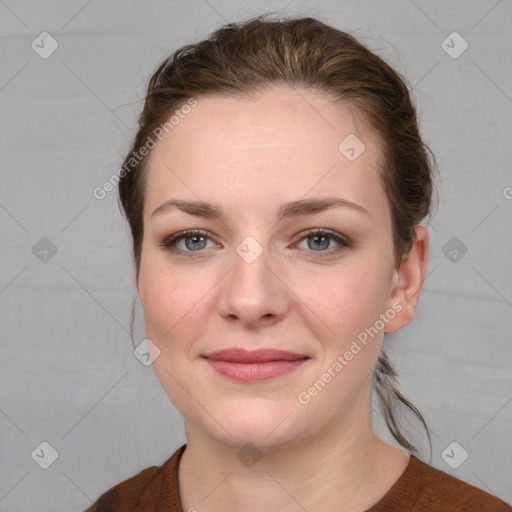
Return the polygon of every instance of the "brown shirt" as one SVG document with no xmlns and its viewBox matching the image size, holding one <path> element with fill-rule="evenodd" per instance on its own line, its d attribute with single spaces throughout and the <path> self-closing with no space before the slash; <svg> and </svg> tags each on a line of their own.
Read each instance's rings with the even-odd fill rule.
<svg viewBox="0 0 512 512">
<path fill-rule="evenodd" d="M 403 473 L 387 493 L 378 502 L 365 512 L 512 512 L 512 507 L 490 494 L 428 465 L 411 455 L 408 465 Z M 103 494 L 86 512 L 184 512 L 181 507 L 178 477 L 179 461 L 186 447 L 185 443 L 163 464 L 159 467 L 154 466 L 146 468 L 136 475 L 118 484 Z"/>
</svg>

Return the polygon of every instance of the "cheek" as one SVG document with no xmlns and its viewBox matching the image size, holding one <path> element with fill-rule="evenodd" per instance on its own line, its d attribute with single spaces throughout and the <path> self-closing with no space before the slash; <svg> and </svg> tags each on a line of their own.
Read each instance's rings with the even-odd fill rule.
<svg viewBox="0 0 512 512">
<path fill-rule="evenodd" d="M 304 301 L 313 308 L 331 329 L 337 333 L 341 334 L 344 340 L 372 324 L 382 311 L 388 292 L 386 277 L 387 272 L 379 262 L 364 259 L 354 265 L 348 265 L 335 271 L 313 277 L 308 288 L 303 290 Z"/>
<path fill-rule="evenodd" d="M 382 338 L 380 316 L 384 311 L 388 289 L 386 278 L 386 270 L 381 262 L 367 260 L 364 264 L 348 266 L 338 272 L 322 278 L 322 286 L 325 291 L 311 308 L 320 312 L 320 316 L 329 328 L 325 337 L 319 337 L 325 351 L 322 367 L 322 371 L 337 373 L 342 368 L 331 389 L 326 395 L 341 407 L 341 402 L 347 399 L 347 395 L 355 395 L 366 380 L 371 377 L 382 346 Z M 316 297 L 320 296 L 317 290 Z"/>
<path fill-rule="evenodd" d="M 322 329 L 322 335 L 317 336 L 325 351 L 322 363 L 322 372 L 334 373 L 338 375 L 324 397 L 327 404 L 329 400 L 341 407 L 343 402 L 354 396 L 372 374 L 382 346 L 382 336 L 379 321 L 380 315 L 384 312 L 387 290 L 384 269 L 376 262 L 367 261 L 364 265 L 351 265 L 325 276 L 316 276 L 309 288 L 303 291 L 304 300 L 310 309 L 317 312 L 323 323 L 329 329 Z"/>
<path fill-rule="evenodd" d="M 199 317 L 208 301 L 207 291 L 214 285 L 208 281 L 208 276 L 199 271 L 191 272 L 186 270 L 184 266 L 171 272 L 162 257 L 154 251 L 151 255 L 149 251 L 141 260 L 141 265 L 139 281 L 139 294 L 144 314 L 147 336 L 159 346 L 163 351 L 171 340 L 175 343 L 185 342 L 192 337 L 201 324 Z"/>
<path fill-rule="evenodd" d="M 160 261 L 151 251 L 144 250 L 141 263 L 139 282 L 139 295 L 144 313 L 147 333 L 148 337 L 154 341 L 161 342 L 161 337 L 165 330 L 171 329 L 178 319 L 176 317 L 179 312 L 176 310 L 176 306 L 182 304 L 186 301 L 186 289 L 180 288 L 176 280 L 165 274 Z M 179 292 L 181 299 L 177 301 Z"/>
</svg>

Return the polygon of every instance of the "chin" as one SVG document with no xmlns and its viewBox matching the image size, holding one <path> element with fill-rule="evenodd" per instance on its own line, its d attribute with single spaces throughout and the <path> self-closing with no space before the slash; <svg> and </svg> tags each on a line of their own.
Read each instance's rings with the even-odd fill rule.
<svg viewBox="0 0 512 512">
<path fill-rule="evenodd" d="M 297 417 L 290 413 L 292 407 L 279 407 L 279 404 L 260 405 L 263 400 L 257 400 L 258 404 L 251 407 L 249 402 L 254 401 L 246 399 L 246 403 L 240 407 L 233 406 L 222 412 L 211 411 L 213 417 L 217 419 L 219 423 L 210 417 L 202 419 L 209 425 L 203 425 L 207 433 L 221 444 L 238 450 L 251 443 L 260 450 L 273 449 L 290 442 L 304 432 L 304 424 L 297 421 Z"/>
</svg>

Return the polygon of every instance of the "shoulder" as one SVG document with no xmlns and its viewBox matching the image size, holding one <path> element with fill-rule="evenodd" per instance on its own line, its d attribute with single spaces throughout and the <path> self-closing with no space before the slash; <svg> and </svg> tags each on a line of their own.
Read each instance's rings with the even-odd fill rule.
<svg viewBox="0 0 512 512">
<path fill-rule="evenodd" d="M 512 507 L 500 499 L 485 491 L 429 465 L 412 456 L 409 464 L 402 475 L 387 495 L 377 505 L 374 511 L 387 510 L 401 510 L 437 512 L 512 512 Z"/>
<path fill-rule="evenodd" d="M 84 512 L 130 511 L 135 510 L 140 506 L 140 499 L 146 486 L 153 481 L 158 469 L 155 465 L 145 469 L 133 476 L 117 484 L 102 494 L 92 506 Z"/>
<path fill-rule="evenodd" d="M 117 484 L 102 494 L 85 512 L 146 512 L 158 510 L 158 503 L 164 494 L 168 498 L 174 498 L 176 474 L 179 460 L 185 446 L 182 446 L 166 461 L 160 466 L 147 467 L 135 475 Z"/>
</svg>

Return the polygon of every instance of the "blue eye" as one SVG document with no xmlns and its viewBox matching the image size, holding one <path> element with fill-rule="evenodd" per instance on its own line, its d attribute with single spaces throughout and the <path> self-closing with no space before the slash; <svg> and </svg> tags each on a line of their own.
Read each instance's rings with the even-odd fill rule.
<svg viewBox="0 0 512 512">
<path fill-rule="evenodd" d="M 351 246 L 351 241 L 347 238 L 333 231 L 324 229 L 316 229 L 305 234 L 299 241 L 308 240 L 312 240 L 312 244 L 308 242 L 308 250 L 311 252 L 318 253 L 327 252 L 328 254 L 332 254 L 332 252 L 338 252 Z M 331 250 L 327 251 L 328 247 L 333 239 L 339 245 Z M 311 249 L 312 246 L 315 249 Z"/>
<path fill-rule="evenodd" d="M 205 248 L 205 241 L 210 238 L 206 232 L 197 230 L 188 230 L 183 232 L 174 234 L 167 238 L 161 245 L 171 252 L 181 251 L 182 252 L 195 252 Z M 185 246 L 188 250 L 184 250 L 176 247 L 176 244 L 183 239 L 185 240 Z M 192 241 L 188 243 L 190 239 Z"/>
<path fill-rule="evenodd" d="M 338 252 L 352 245 L 351 241 L 347 238 L 334 231 L 323 229 L 315 229 L 305 233 L 299 240 L 300 243 L 304 240 L 312 240 L 312 244 L 308 242 L 308 247 L 307 251 L 316 255 L 323 253 L 330 255 L 334 252 Z M 199 230 L 188 230 L 182 232 L 176 233 L 165 239 L 160 245 L 172 253 L 180 252 L 190 256 L 194 256 L 194 252 L 200 252 L 206 248 L 207 241 L 211 239 L 207 232 Z M 184 239 L 185 248 L 178 248 L 177 244 Z M 334 248 L 329 248 L 333 240 L 339 245 Z"/>
</svg>

